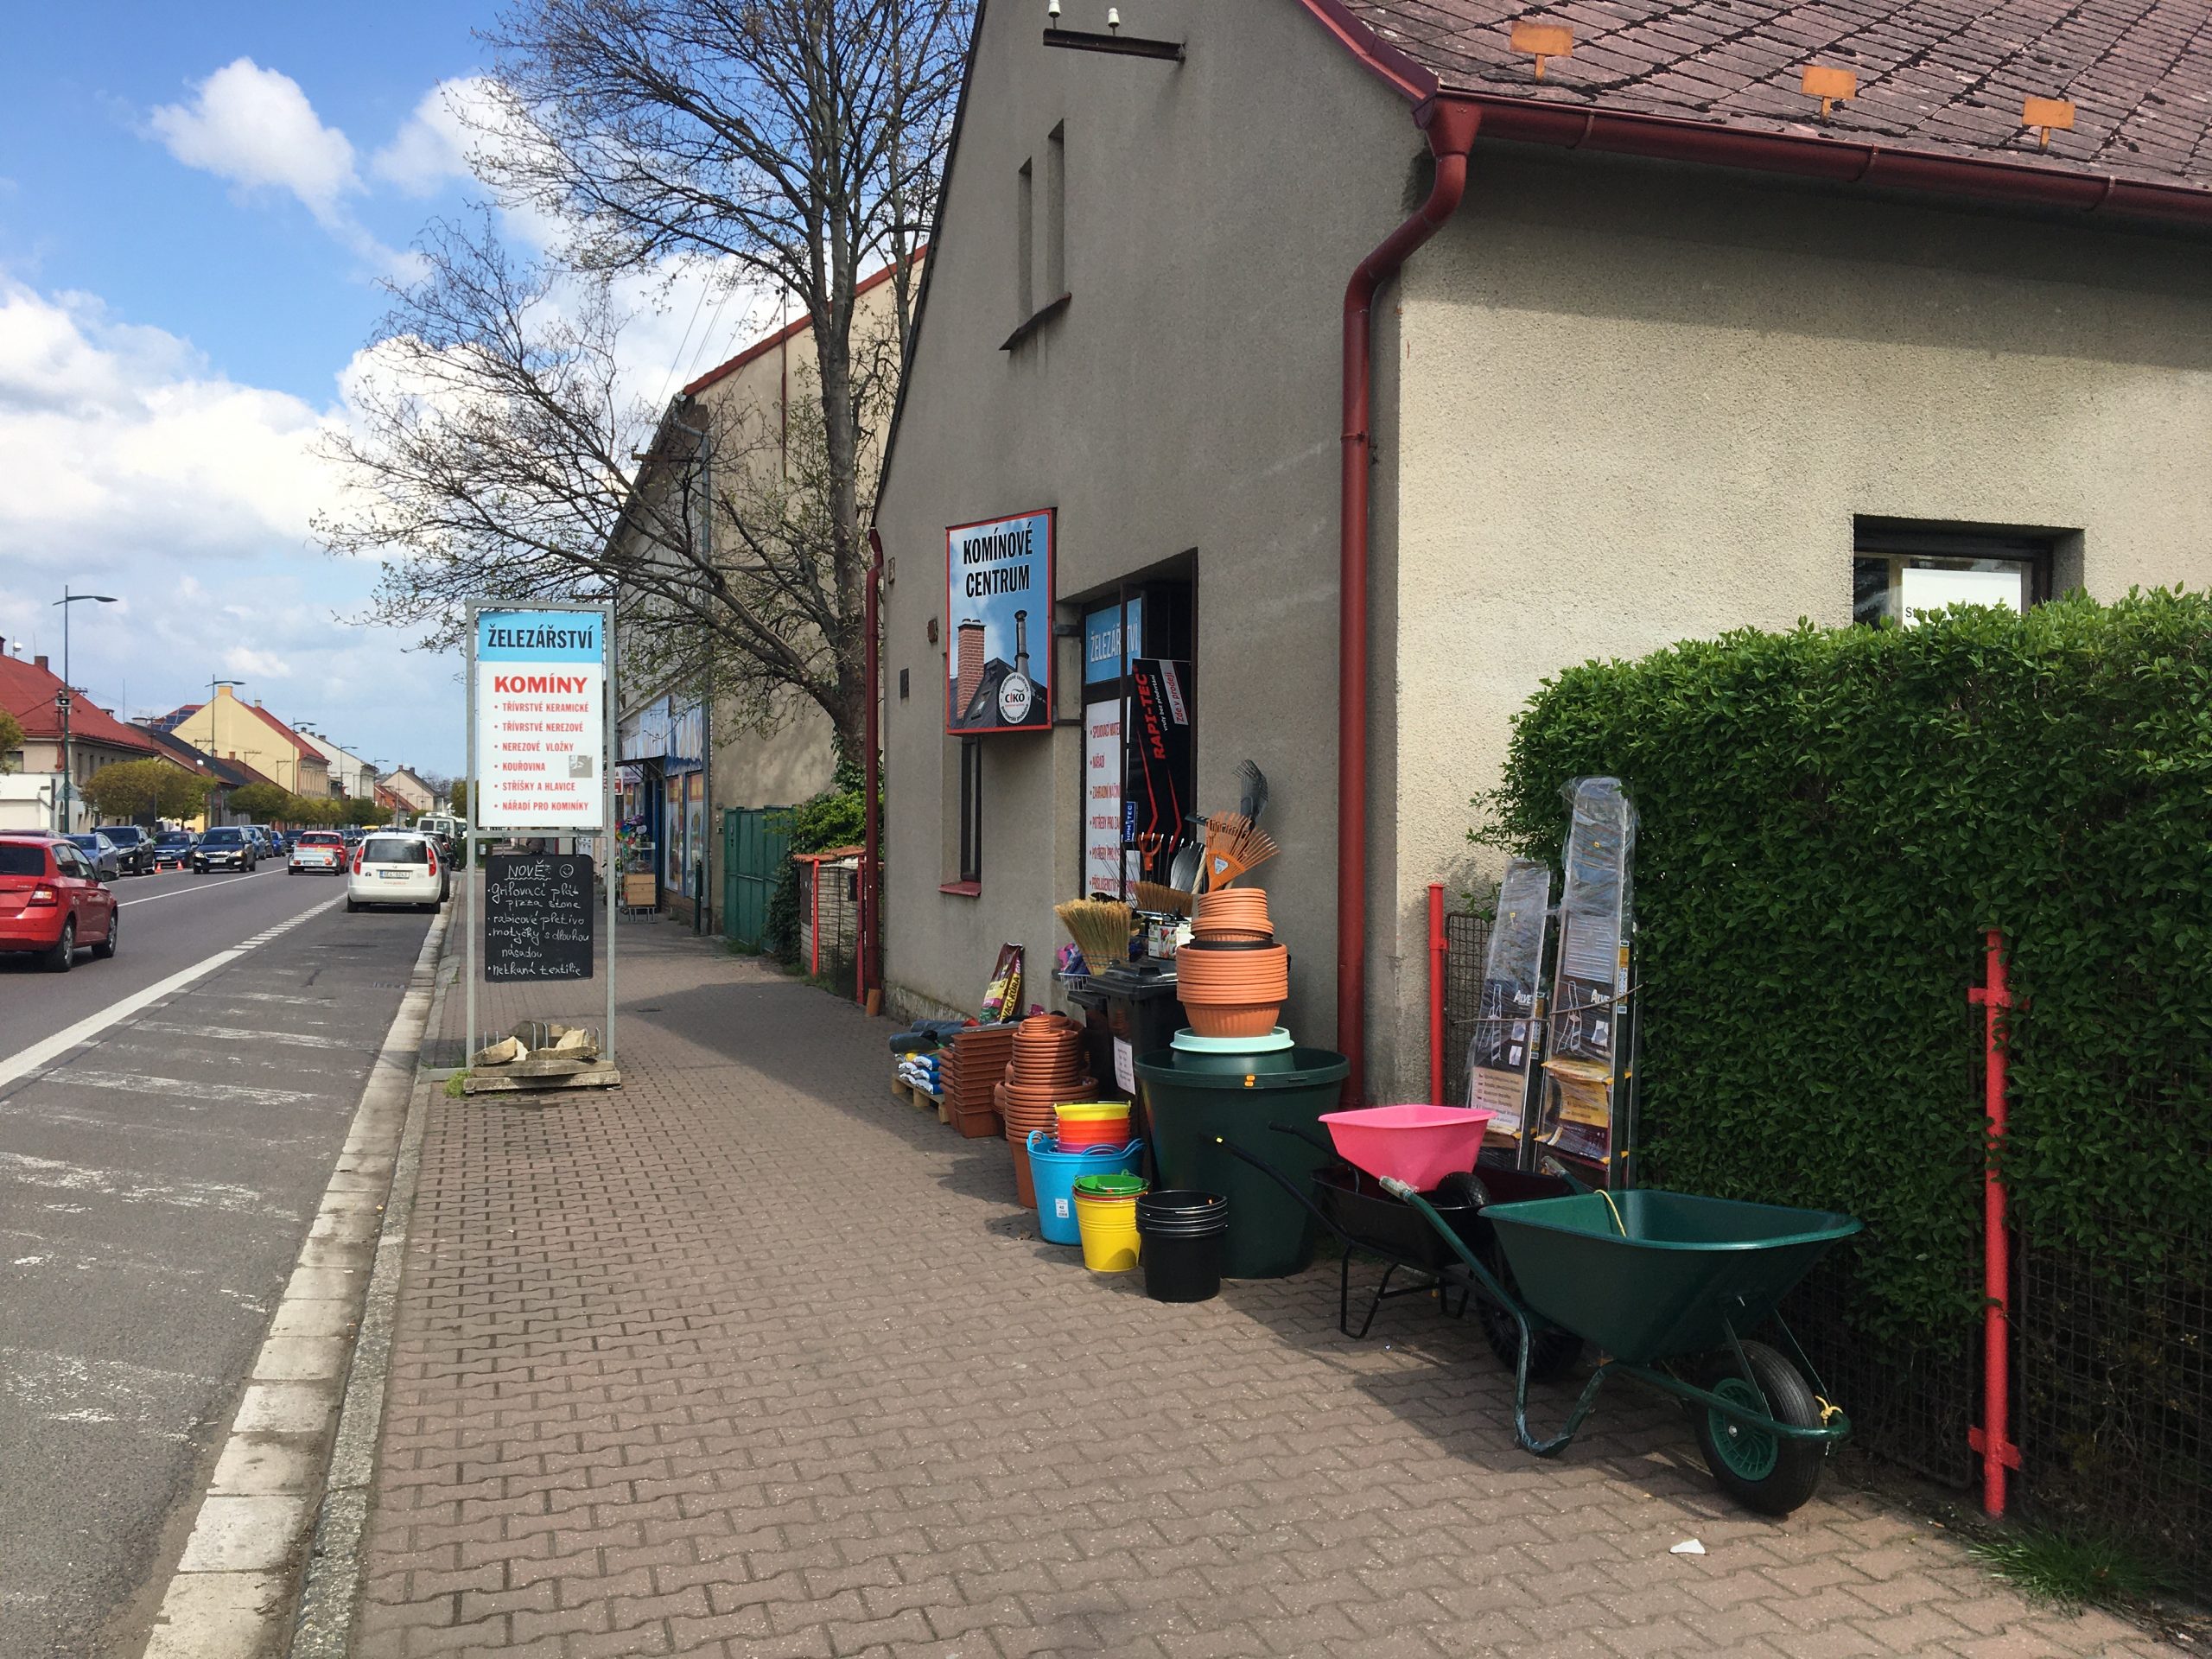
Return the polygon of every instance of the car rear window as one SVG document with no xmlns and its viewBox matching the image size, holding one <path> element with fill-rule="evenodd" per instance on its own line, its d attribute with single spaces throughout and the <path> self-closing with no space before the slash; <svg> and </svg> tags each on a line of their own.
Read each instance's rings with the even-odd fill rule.
<svg viewBox="0 0 2212 1659">
<path fill-rule="evenodd" d="M 343 840 L 340 836 L 327 832 L 309 832 L 300 836 L 298 844 L 302 846 L 342 847 Z"/>
<path fill-rule="evenodd" d="M 47 874 L 47 852 L 44 847 L 21 843 L 0 843 L 0 875 L 39 876 Z"/>
<path fill-rule="evenodd" d="M 365 844 L 361 861 L 365 864 L 405 864 L 425 865 L 429 862 L 427 843 L 419 837 L 377 836 L 369 838 Z"/>
</svg>

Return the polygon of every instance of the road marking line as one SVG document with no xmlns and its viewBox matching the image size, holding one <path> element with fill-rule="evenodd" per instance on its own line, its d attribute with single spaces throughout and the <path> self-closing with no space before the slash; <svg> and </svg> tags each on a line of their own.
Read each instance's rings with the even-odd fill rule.
<svg viewBox="0 0 2212 1659">
<path fill-rule="evenodd" d="M 257 1215 L 273 1220 L 293 1218 L 293 1212 L 277 1207 L 258 1191 L 232 1184 L 189 1181 L 173 1184 L 128 1172 L 94 1168 L 18 1154 L 0 1152 L 0 1179 L 18 1179 L 26 1184 L 72 1192 L 92 1192 L 132 1202 L 152 1202 L 193 1209 L 213 1209 L 237 1214 Z"/>
<path fill-rule="evenodd" d="M 201 988 L 188 994 L 192 995 L 203 996 L 222 995 L 231 1000 L 270 1002 L 282 1004 L 323 1007 L 334 1007 L 340 999 L 334 997 L 315 997 L 293 995 L 238 991 L 218 992 Z"/>
<path fill-rule="evenodd" d="M 157 1020 L 140 1020 L 136 1029 L 188 1037 L 249 1042 L 270 1042 L 334 1050 L 359 1050 L 359 1040 L 304 1033 L 207 1025 L 202 1026 Z"/>
<path fill-rule="evenodd" d="M 118 907 L 162 900 L 165 899 L 204 892 L 238 881 L 255 879 L 273 872 L 256 872 L 250 874 L 226 877 L 213 881 L 203 881 L 190 887 L 175 889 L 161 893 L 118 901 Z"/>
<path fill-rule="evenodd" d="M 262 939 L 221 950 L 0 1061 L 0 1088 L 44 1067 L 77 1046 L 95 1039 L 102 1033 L 156 1001 L 236 960 Z M 340 902 L 333 899 L 303 912 L 270 932 L 269 938 L 295 927 Z"/>
<path fill-rule="evenodd" d="M 199 1102 L 218 1102 L 281 1107 L 313 1103 L 320 1097 L 310 1092 L 225 1083 L 189 1081 L 149 1074 L 86 1071 L 73 1068 L 50 1075 L 43 1080 L 52 1084 L 124 1090 L 152 1095 L 175 1095 L 188 1109 L 197 1109 Z"/>
</svg>

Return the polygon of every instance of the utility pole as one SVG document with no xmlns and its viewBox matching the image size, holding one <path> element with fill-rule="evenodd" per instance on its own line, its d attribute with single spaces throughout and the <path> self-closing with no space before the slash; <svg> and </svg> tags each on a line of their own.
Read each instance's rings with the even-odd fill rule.
<svg viewBox="0 0 2212 1659">
<path fill-rule="evenodd" d="M 106 604 L 118 602 L 114 596 L 94 594 L 73 595 L 66 583 L 64 598 L 54 603 L 64 611 L 64 651 L 63 691 L 56 700 L 62 723 L 62 787 L 60 798 L 60 831 L 67 836 L 73 830 L 73 758 L 71 721 L 73 695 L 70 645 L 70 608 L 74 603 L 89 601 Z"/>
</svg>

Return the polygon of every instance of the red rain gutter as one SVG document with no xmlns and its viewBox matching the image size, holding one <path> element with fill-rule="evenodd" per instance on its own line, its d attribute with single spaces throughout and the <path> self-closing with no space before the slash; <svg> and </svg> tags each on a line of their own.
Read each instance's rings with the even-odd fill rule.
<svg viewBox="0 0 2212 1659">
<path fill-rule="evenodd" d="M 1429 99 L 1414 111 L 1435 159 L 1435 177 L 1427 200 L 1358 264 L 1346 287 L 1343 321 L 1343 417 L 1341 491 L 1337 970 L 1337 1041 L 1351 1065 L 1342 1098 L 1348 1106 L 1363 1102 L 1366 961 L 1368 615 L 1371 311 L 1376 290 L 1456 212 L 1465 191 L 1469 156 L 1484 116 L 1465 101 Z"/>
<path fill-rule="evenodd" d="M 861 890 L 858 1000 L 865 1009 L 869 990 L 881 988 L 879 822 L 880 817 L 879 607 L 885 556 L 879 531 L 872 528 L 868 534 L 873 556 L 867 574 L 864 600 L 864 675 L 868 693 L 864 726 L 864 834 Z"/>
</svg>

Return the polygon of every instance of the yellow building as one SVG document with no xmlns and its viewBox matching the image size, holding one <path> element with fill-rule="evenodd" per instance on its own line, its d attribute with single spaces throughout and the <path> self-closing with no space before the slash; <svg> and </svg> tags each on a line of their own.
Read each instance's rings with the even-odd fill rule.
<svg viewBox="0 0 2212 1659">
<path fill-rule="evenodd" d="M 239 700 L 228 685 L 218 685 L 213 702 L 197 705 L 169 728 L 176 736 L 214 757 L 242 762 L 292 793 L 311 798 L 327 798 L 331 792 L 327 758 L 308 741 L 261 706 Z"/>
</svg>

